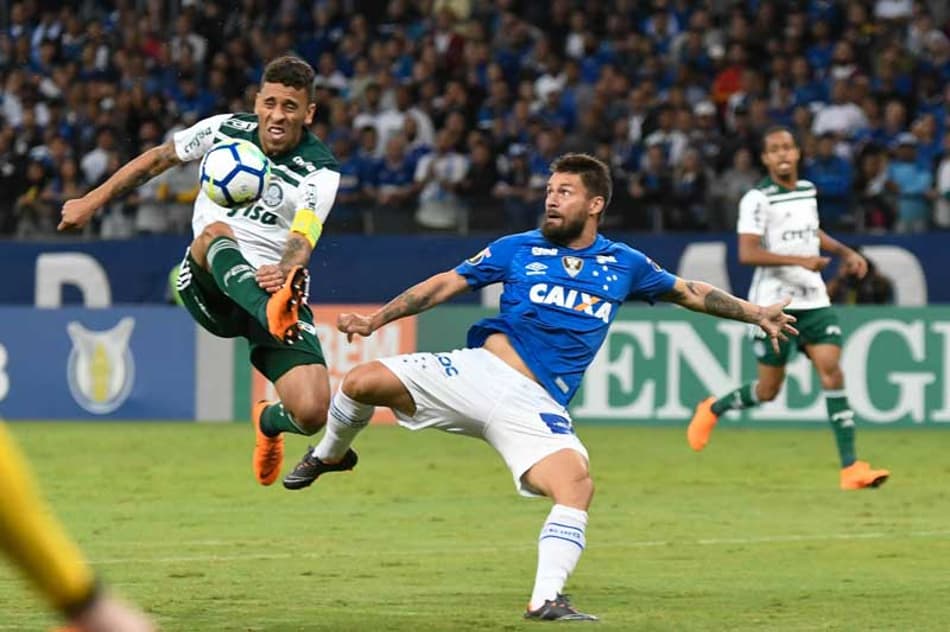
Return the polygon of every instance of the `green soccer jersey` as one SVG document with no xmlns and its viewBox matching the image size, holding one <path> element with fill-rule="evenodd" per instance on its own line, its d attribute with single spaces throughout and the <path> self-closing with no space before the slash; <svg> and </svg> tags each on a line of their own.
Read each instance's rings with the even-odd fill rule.
<svg viewBox="0 0 950 632">
<path fill-rule="evenodd" d="M 819 220 L 815 186 L 807 180 L 798 180 L 794 189 L 785 188 L 767 177 L 740 199 L 737 232 L 741 234 L 754 234 L 760 237 L 764 248 L 776 254 L 801 256 L 816 256 L 820 255 Z M 801 265 L 785 266 L 765 266 L 756 268 L 750 288 L 749 301 L 759 304 L 772 304 L 788 296 L 793 299 L 787 309 L 814 309 L 831 305 L 821 273 L 809 270 Z"/>
<path fill-rule="evenodd" d="M 299 209 L 311 209 L 324 223 L 333 205 L 340 178 L 338 163 L 328 148 L 308 130 L 304 130 L 303 137 L 295 148 L 278 156 L 268 156 L 271 161 L 271 177 L 268 187 L 260 199 L 249 205 L 232 208 L 217 206 L 202 190 L 195 201 L 192 227 L 196 237 L 211 222 L 222 221 L 230 225 L 245 257 L 253 266 L 276 263 L 280 260 L 294 216 Z M 178 157 L 184 161 L 200 160 L 216 143 L 237 139 L 249 141 L 260 147 L 257 114 L 224 114 L 210 117 L 174 134 L 173 140 Z"/>
</svg>

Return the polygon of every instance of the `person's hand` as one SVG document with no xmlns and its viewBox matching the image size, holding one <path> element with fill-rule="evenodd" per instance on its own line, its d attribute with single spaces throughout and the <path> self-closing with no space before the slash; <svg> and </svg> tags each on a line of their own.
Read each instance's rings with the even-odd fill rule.
<svg viewBox="0 0 950 632">
<path fill-rule="evenodd" d="M 859 279 L 863 278 L 866 274 L 868 270 L 868 265 L 866 259 L 856 251 L 850 250 L 844 256 L 842 260 L 842 266 L 847 274 L 855 276 Z"/>
<path fill-rule="evenodd" d="M 277 264 L 264 264 L 257 269 L 256 274 L 256 279 L 260 287 L 268 293 L 274 293 L 282 287 L 287 277 Z"/>
<path fill-rule="evenodd" d="M 100 597 L 85 611 L 73 619 L 68 627 L 63 629 L 67 632 L 154 632 L 158 629 L 146 615 L 136 608 L 108 595 Z"/>
<path fill-rule="evenodd" d="M 778 354 L 780 341 L 787 341 L 787 334 L 798 335 L 798 331 L 792 324 L 798 319 L 784 312 L 784 308 L 791 302 L 791 298 L 787 297 L 783 301 L 767 306 L 760 306 L 759 318 L 756 324 L 765 332 L 770 339 L 774 351 Z"/>
<path fill-rule="evenodd" d="M 80 198 L 68 200 L 64 203 L 61 212 L 61 220 L 57 227 L 58 231 L 70 230 L 82 228 L 86 225 L 97 209 L 97 205 L 89 200 L 87 195 Z"/>
<path fill-rule="evenodd" d="M 802 266 L 811 271 L 820 272 L 831 262 L 831 258 L 823 256 L 810 256 L 804 258 Z"/>
<path fill-rule="evenodd" d="M 337 327 L 340 332 L 347 334 L 347 341 L 352 342 L 354 335 L 359 335 L 363 337 L 369 337 L 374 331 L 371 321 L 371 317 L 364 315 L 352 313 L 341 313 L 338 317 Z"/>
</svg>

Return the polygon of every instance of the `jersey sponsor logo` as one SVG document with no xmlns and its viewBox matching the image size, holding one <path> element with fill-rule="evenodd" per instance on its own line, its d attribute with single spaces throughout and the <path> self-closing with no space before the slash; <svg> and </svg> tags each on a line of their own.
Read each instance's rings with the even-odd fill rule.
<svg viewBox="0 0 950 632">
<path fill-rule="evenodd" d="M 609 323 L 612 311 L 612 304 L 604 301 L 599 297 L 590 295 L 575 289 L 569 289 L 559 285 L 550 285 L 546 283 L 539 283 L 532 286 L 529 291 L 529 297 L 532 303 L 544 305 L 554 305 L 600 319 L 605 323 Z"/>
<path fill-rule="evenodd" d="M 128 398 L 134 382 L 135 370 L 134 360 L 128 345 L 135 323 L 132 317 L 124 317 L 114 328 L 104 331 L 90 331 L 74 320 L 67 325 L 67 332 L 74 345 L 68 357 L 67 372 L 69 389 L 75 401 L 84 409 L 94 414 L 107 414 L 114 411 Z"/>
<path fill-rule="evenodd" d="M 599 264 L 614 263 L 618 263 L 615 257 L 611 255 L 596 255 L 596 263 Z"/>
<path fill-rule="evenodd" d="M 576 277 L 580 272 L 583 266 L 583 260 L 577 257 L 571 256 L 564 256 L 562 259 L 562 263 L 565 270 L 572 278 Z"/>
<path fill-rule="evenodd" d="M 477 265 L 481 263 L 485 258 L 490 258 L 491 256 L 490 248 L 486 248 L 467 260 L 468 263 L 472 265 Z"/>
<path fill-rule="evenodd" d="M 222 124 L 230 127 L 244 131 L 251 131 L 257 128 L 258 124 L 257 122 L 240 120 L 241 119 L 228 119 Z"/>
<path fill-rule="evenodd" d="M 262 198 L 265 205 L 272 208 L 280 205 L 283 200 L 283 190 L 281 186 L 275 182 L 270 182 Z"/>
<path fill-rule="evenodd" d="M 549 269 L 547 265 L 540 262 L 535 261 L 530 263 L 525 266 L 526 274 L 527 276 L 546 274 L 546 270 Z"/>
<path fill-rule="evenodd" d="M 318 198 L 317 185 L 311 181 L 304 186 L 302 195 L 303 203 L 302 208 L 313 210 L 317 209 Z"/>
<path fill-rule="evenodd" d="M 531 254 L 534 256 L 555 256 L 559 253 L 557 248 L 547 248 L 534 246 L 531 250 Z"/>
<path fill-rule="evenodd" d="M 787 230 L 782 232 L 781 238 L 783 241 L 804 240 L 812 238 L 819 238 L 819 231 L 818 227 L 810 227 L 800 230 Z"/>
</svg>

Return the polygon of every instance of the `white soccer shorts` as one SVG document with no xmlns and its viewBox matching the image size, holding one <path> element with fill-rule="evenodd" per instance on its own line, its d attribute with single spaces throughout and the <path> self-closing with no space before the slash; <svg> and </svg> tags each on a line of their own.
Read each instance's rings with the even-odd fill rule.
<svg viewBox="0 0 950 632">
<path fill-rule="evenodd" d="M 552 398 L 542 386 L 518 372 L 489 351 L 478 348 L 438 353 L 414 353 L 379 359 L 405 385 L 416 405 L 416 413 L 411 417 L 394 410 L 399 424 L 411 430 L 432 428 L 484 439 L 502 456 L 513 476 L 515 485 L 520 494 L 527 496 L 539 495 L 522 483 L 521 476 L 542 459 L 562 449 L 573 449 L 589 460 L 588 452 L 575 433 L 569 412 Z"/>
</svg>

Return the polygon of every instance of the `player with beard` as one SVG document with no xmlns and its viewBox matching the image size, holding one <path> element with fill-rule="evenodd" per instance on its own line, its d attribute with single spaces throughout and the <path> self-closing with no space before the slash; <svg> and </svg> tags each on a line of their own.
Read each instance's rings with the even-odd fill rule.
<svg viewBox="0 0 950 632">
<path fill-rule="evenodd" d="M 482 439 L 494 447 L 508 465 L 519 493 L 526 496 L 548 496 L 554 503 L 540 531 L 536 580 L 524 617 L 542 620 L 596 620 L 594 616 L 577 611 L 561 592 L 585 546 L 585 533 L 593 490 L 587 451 L 576 435 L 567 408 L 622 302 L 629 298 L 672 301 L 697 312 L 758 324 L 775 345 L 795 330 L 782 302 L 761 308 L 703 282 L 683 280 L 667 272 L 638 250 L 598 235 L 598 227 L 611 196 L 612 184 L 608 166 L 587 154 L 565 154 L 553 162 L 546 190 L 545 215 L 541 229 L 502 237 L 471 258 L 412 287 L 371 315 L 340 314 L 337 327 L 351 339 L 355 335 L 367 336 L 391 321 L 427 310 L 459 294 L 501 281 L 504 285 L 499 315 L 478 321 L 468 332 L 468 347 L 443 353 L 415 353 L 381 359 L 357 366 L 346 375 L 332 402 L 323 440 L 284 479 L 285 488 L 305 488 L 324 472 L 351 469 L 358 460 L 350 446 L 357 433 L 368 424 L 376 405 L 391 408 L 403 426 L 413 430 L 432 428 Z"/>
</svg>

